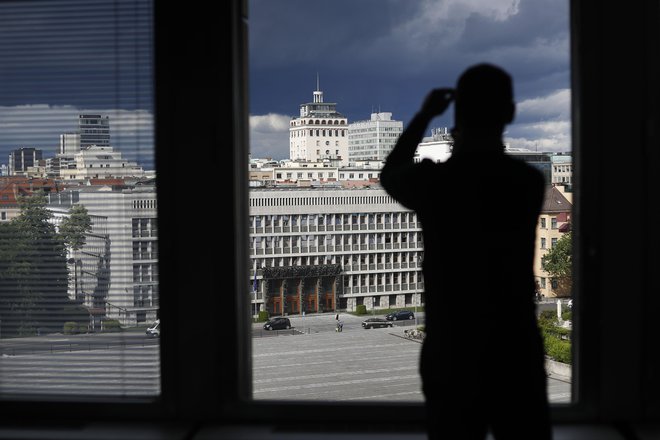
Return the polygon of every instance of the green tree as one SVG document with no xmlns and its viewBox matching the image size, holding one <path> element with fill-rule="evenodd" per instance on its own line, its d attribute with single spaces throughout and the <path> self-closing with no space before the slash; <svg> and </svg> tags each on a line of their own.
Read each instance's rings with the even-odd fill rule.
<svg viewBox="0 0 660 440">
<path fill-rule="evenodd" d="M 3 336 L 18 335 L 32 335 L 42 331 L 62 330 L 61 309 L 70 303 L 67 296 L 68 273 L 66 263 L 66 254 L 64 242 L 57 232 L 53 224 L 49 222 L 52 215 L 46 208 L 46 199 L 43 193 L 34 193 L 33 195 L 19 198 L 20 215 L 0 228 L 0 321 Z"/>
<path fill-rule="evenodd" d="M 59 228 L 59 232 L 65 244 L 73 250 L 76 251 L 80 249 L 84 246 L 86 239 L 86 233 L 91 232 L 91 220 L 87 210 L 83 205 L 74 205 L 69 211 L 69 216 L 63 220 Z"/>
<path fill-rule="evenodd" d="M 542 268 L 549 274 L 556 284 L 554 289 L 558 296 L 565 297 L 571 295 L 572 279 L 572 235 L 570 231 L 561 237 L 557 242 L 542 258 Z"/>
</svg>

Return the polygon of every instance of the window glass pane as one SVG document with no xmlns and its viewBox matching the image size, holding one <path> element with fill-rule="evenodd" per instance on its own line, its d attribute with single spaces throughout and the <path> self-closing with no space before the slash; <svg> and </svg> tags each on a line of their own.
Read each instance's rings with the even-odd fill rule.
<svg viewBox="0 0 660 440">
<path fill-rule="evenodd" d="M 380 167 L 428 92 L 434 87 L 454 87 L 458 76 L 470 65 L 487 61 L 501 66 L 513 75 L 517 114 L 504 136 L 507 153 L 538 168 L 546 179 L 546 198 L 537 228 L 534 274 L 537 281 L 536 304 L 546 338 L 550 400 L 555 403 L 571 402 L 570 231 L 572 207 L 572 160 L 570 100 L 569 4 L 535 0 L 485 2 L 461 1 L 338 1 L 330 2 L 249 0 L 250 91 L 250 205 L 251 265 L 248 284 L 253 316 L 253 398 L 262 399 L 423 402 L 418 373 L 419 339 L 409 336 L 424 327 L 424 281 L 421 271 L 424 249 L 421 226 L 415 214 L 393 200 L 378 184 Z M 417 158 L 443 162 L 452 154 L 453 108 L 435 121 L 417 151 Z M 265 230 L 260 224 L 273 213 L 291 218 L 281 229 Z M 488 216 L 507 216 L 507 212 L 482 212 L 485 220 L 474 234 L 484 234 L 483 246 L 488 246 L 488 234 L 499 234 L 488 228 Z M 293 244 L 264 248 L 254 244 L 272 236 Z M 285 315 L 289 321 L 279 330 L 264 321 L 269 317 Z M 322 177 L 298 172 L 313 164 L 328 171 Z M 481 249 L 474 249 L 475 268 L 484 263 Z M 330 124 L 338 128 L 332 134 L 316 127 Z M 506 197 L 506 190 L 493 181 L 492 188 Z M 299 198 L 311 198 L 319 203 L 297 203 Z M 413 314 L 387 317 L 402 310 Z M 550 252 L 559 264 L 550 265 Z M 466 312 L 446 309 L 447 315 Z M 317 221 L 322 213 L 329 221 Z"/>
<path fill-rule="evenodd" d="M 150 0 L 70 1 L 12 1 L 0 3 L 0 209 L 4 214 L 0 220 L 0 397 L 45 394 L 72 398 L 154 396 L 160 394 L 159 340 L 157 324 L 159 307 L 157 210 L 153 142 L 152 43 L 152 6 Z"/>
</svg>

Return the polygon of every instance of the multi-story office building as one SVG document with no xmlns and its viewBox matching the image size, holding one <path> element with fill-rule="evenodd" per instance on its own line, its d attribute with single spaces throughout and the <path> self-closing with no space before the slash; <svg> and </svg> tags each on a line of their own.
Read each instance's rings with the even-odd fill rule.
<svg viewBox="0 0 660 440">
<path fill-rule="evenodd" d="M 384 161 L 389 153 L 393 148 L 403 130 L 403 122 L 392 119 L 392 112 L 378 112 L 371 114 L 370 120 L 359 121 L 349 124 L 348 131 L 348 155 L 349 163 L 359 160 L 371 160 Z"/>
<path fill-rule="evenodd" d="M 289 129 L 290 159 L 294 161 L 306 161 L 315 162 L 325 160 L 331 160 L 340 165 L 348 165 L 348 128 L 347 119 L 336 110 L 336 103 L 328 103 L 323 101 L 323 93 L 320 89 L 317 80 L 317 89 L 313 93 L 313 102 L 301 104 L 299 117 L 291 120 Z"/>
<path fill-rule="evenodd" d="M 572 155 L 563 153 L 561 154 L 555 154 L 551 156 L 552 168 L 552 183 L 555 184 L 568 186 L 572 186 L 572 182 L 573 178 L 572 173 Z"/>
<path fill-rule="evenodd" d="M 110 146 L 110 126 L 109 117 L 96 114 L 81 114 L 79 117 L 78 123 L 79 145 L 80 149 L 86 149 L 93 145 L 102 146 Z"/>
<path fill-rule="evenodd" d="M 250 254 L 252 265 L 247 289 L 252 298 L 253 311 L 266 310 L 272 314 L 332 311 L 339 309 L 354 310 L 363 303 L 368 310 L 421 305 L 422 280 L 421 275 L 422 244 L 421 227 L 415 214 L 394 201 L 382 188 L 349 189 L 316 187 L 312 188 L 251 188 L 249 197 L 250 229 Z"/>
<path fill-rule="evenodd" d="M 27 175 L 28 168 L 38 166 L 40 161 L 42 160 L 42 150 L 34 148 L 29 148 L 25 147 L 23 148 L 19 148 L 10 152 L 9 157 L 9 175 L 14 176 Z"/>
<path fill-rule="evenodd" d="M 72 204 L 81 204 L 87 209 L 92 221 L 92 230 L 85 245 L 78 254 L 80 275 L 83 279 L 78 286 L 77 298 L 84 298 L 84 304 L 91 308 L 101 309 L 107 318 L 118 319 L 123 326 L 153 321 L 157 316 L 159 302 L 158 289 L 158 243 L 156 189 L 152 181 L 128 187 L 88 186 L 66 190 L 50 197 L 49 208 L 60 217 L 65 216 Z"/>
</svg>

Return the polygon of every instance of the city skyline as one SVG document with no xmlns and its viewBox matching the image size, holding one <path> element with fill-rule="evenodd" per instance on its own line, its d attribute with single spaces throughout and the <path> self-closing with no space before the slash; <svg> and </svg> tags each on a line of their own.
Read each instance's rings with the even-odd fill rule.
<svg viewBox="0 0 660 440">
<path fill-rule="evenodd" d="M 541 151 L 569 152 L 571 148 L 570 91 L 570 38 L 568 2 L 544 0 L 500 0 L 480 3 L 461 0 L 387 1 L 366 0 L 358 2 L 343 0 L 325 3 L 296 0 L 250 0 L 248 13 L 249 43 L 250 137 L 252 157 L 286 158 L 288 154 L 288 128 L 290 118 L 297 116 L 300 104 L 311 102 L 318 74 L 326 102 L 337 103 L 337 111 L 347 117 L 349 123 L 368 120 L 372 111 L 392 112 L 392 118 L 407 124 L 430 89 L 436 87 L 453 87 L 458 76 L 468 66 L 482 61 L 500 65 L 512 74 L 517 108 L 516 119 L 508 128 L 505 139 L 512 147 Z M 451 106 L 446 115 L 432 122 L 434 127 L 452 127 L 453 110 Z"/>
<path fill-rule="evenodd" d="M 340 0 L 328 4 L 296 0 L 269 1 L 249 0 L 249 87 L 250 139 L 252 157 L 289 158 L 288 128 L 290 119 L 298 114 L 299 105 L 311 101 L 318 74 L 326 102 L 337 102 L 337 110 L 346 116 L 349 123 L 368 120 L 372 111 L 386 111 L 406 125 L 431 87 L 452 86 L 460 72 L 470 64 L 483 61 L 498 63 L 514 75 L 517 113 L 514 123 L 508 127 L 505 139 L 511 146 L 539 151 L 571 152 L 569 29 L 568 3 L 545 0 L 498 0 L 482 5 L 460 0 L 406 2 L 365 0 L 357 3 Z M 0 17 L 0 51 L 5 62 L 0 78 L 0 164 L 7 163 L 9 152 L 22 147 L 40 148 L 46 158 L 56 153 L 60 134 L 75 131 L 76 115 L 90 112 L 110 115 L 113 130 L 112 147 L 147 169 L 154 169 L 154 116 L 152 85 L 151 2 L 145 2 L 136 17 L 131 2 L 119 1 L 117 9 L 95 0 L 73 10 L 64 8 L 36 12 L 13 3 L 2 5 Z M 452 127 L 452 109 L 432 123 L 434 127 Z M 89 25 L 71 29 L 67 24 L 74 14 L 76 19 L 89 16 Z M 82 42 L 62 59 L 60 51 L 71 38 Z M 21 40 L 21 52 L 10 49 Z"/>
<path fill-rule="evenodd" d="M 0 164 L 7 164 L 9 151 L 24 147 L 40 148 L 46 157 L 54 157 L 59 145 L 59 134 L 76 132 L 79 114 L 91 113 L 109 115 L 112 129 L 112 146 L 130 160 L 138 162 L 147 169 L 153 169 L 153 149 L 154 139 L 152 75 L 153 68 L 152 5 L 149 0 L 139 2 L 120 0 L 110 3 L 99 0 L 91 0 L 87 2 L 59 3 L 55 7 L 43 8 L 20 2 L 0 2 L 0 53 L 4 62 L 0 73 Z"/>
</svg>

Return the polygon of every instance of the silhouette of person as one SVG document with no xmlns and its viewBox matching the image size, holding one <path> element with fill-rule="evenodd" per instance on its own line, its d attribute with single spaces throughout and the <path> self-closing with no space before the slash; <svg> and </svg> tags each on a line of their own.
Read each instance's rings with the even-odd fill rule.
<svg viewBox="0 0 660 440">
<path fill-rule="evenodd" d="M 429 439 L 485 439 L 489 430 L 496 439 L 548 440 L 552 438 L 545 374 L 543 345 L 537 325 L 534 300 L 535 286 L 533 271 L 535 231 L 543 200 L 545 183 L 542 174 L 530 165 L 505 153 L 502 138 L 504 129 L 515 117 L 512 78 L 498 66 L 479 64 L 469 68 L 460 76 L 455 89 L 443 88 L 432 90 L 399 138 L 381 172 L 381 184 L 394 199 L 416 212 L 422 225 L 424 248 L 423 264 L 426 336 L 422 348 L 420 368 L 427 414 Z M 414 154 L 431 120 L 445 112 L 452 101 L 454 105 L 453 147 L 451 157 L 443 163 L 424 160 L 415 163 Z"/>
</svg>

